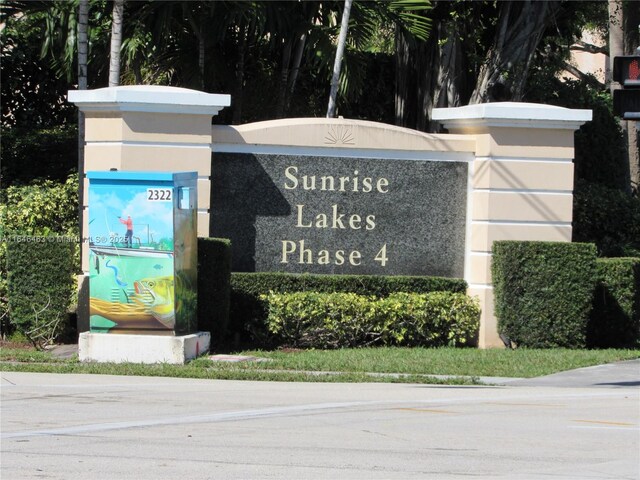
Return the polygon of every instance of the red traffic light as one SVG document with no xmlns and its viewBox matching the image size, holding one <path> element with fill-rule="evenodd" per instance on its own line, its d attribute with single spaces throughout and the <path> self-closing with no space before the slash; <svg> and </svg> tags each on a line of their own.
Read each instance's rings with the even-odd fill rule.
<svg viewBox="0 0 640 480">
<path fill-rule="evenodd" d="M 635 55 L 633 56 L 624 56 L 614 57 L 613 76 L 614 81 L 618 82 L 625 88 L 636 88 L 640 87 L 640 56 Z"/>
</svg>

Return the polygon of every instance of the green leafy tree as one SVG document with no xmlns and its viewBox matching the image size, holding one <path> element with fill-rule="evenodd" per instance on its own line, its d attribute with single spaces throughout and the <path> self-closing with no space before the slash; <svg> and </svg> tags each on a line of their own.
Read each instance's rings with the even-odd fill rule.
<svg viewBox="0 0 640 480">
<path fill-rule="evenodd" d="M 37 12 L 31 15 L 24 15 L 3 5 L 0 11 L 2 15 L 1 22 L 5 24 L 0 38 L 2 49 L 0 59 L 2 74 L 1 91 L 2 129 L 20 128 L 29 129 L 50 127 L 68 123 L 74 121 L 74 107 L 66 103 L 65 96 L 68 84 L 66 78 L 60 76 L 59 65 L 42 59 L 42 33 L 45 21 L 45 13 Z"/>
</svg>

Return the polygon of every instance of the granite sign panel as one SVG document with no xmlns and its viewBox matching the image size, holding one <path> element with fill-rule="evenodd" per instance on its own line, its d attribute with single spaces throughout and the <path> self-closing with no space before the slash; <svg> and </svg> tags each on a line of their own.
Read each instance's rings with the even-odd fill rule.
<svg viewBox="0 0 640 480">
<path fill-rule="evenodd" d="M 233 271 L 274 271 L 304 273 L 409 275 L 431 275 L 463 278 L 467 193 L 467 162 L 461 161 L 382 159 L 214 152 L 212 169 L 210 236 L 232 239 Z"/>
</svg>

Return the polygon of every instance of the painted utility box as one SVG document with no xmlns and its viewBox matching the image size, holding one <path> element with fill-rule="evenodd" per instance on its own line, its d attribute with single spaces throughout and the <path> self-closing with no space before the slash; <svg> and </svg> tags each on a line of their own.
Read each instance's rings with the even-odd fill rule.
<svg viewBox="0 0 640 480">
<path fill-rule="evenodd" d="M 90 318 L 90 332 L 166 335 L 184 335 L 197 331 L 197 172 L 143 172 L 95 171 L 87 173 L 89 184 L 88 203 Z"/>
</svg>

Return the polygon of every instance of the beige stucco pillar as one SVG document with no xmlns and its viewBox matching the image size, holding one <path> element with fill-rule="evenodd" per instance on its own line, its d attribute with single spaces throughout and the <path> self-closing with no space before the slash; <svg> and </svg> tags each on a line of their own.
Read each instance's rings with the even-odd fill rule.
<svg viewBox="0 0 640 480">
<path fill-rule="evenodd" d="M 198 171 L 198 236 L 209 236 L 209 202 L 211 159 L 211 117 L 230 104 L 230 95 L 210 94 L 181 88 L 158 86 L 122 86 L 100 89 L 68 92 L 68 100 L 76 104 L 85 115 L 85 171 L 99 171 L 112 169 L 132 171 Z M 83 271 L 88 271 L 88 254 L 83 250 Z M 87 188 L 85 176 L 83 208 L 87 208 Z M 84 214 L 84 232 L 88 232 Z"/>
<path fill-rule="evenodd" d="M 572 227 L 574 131 L 591 118 L 591 110 L 574 110 L 545 105 L 521 103 L 494 103 L 445 109 L 434 109 L 432 119 L 440 121 L 450 133 L 473 135 L 476 140 L 475 159 L 471 166 L 469 194 L 465 271 L 465 278 L 469 285 L 469 293 L 480 298 L 482 310 L 479 344 L 482 348 L 504 346 L 498 336 L 496 319 L 494 315 L 493 292 L 491 273 L 491 248 L 495 240 L 536 240 L 570 242 Z"/>
</svg>

